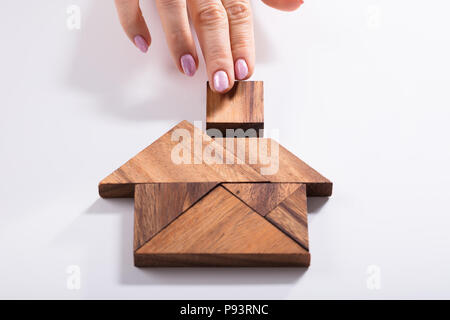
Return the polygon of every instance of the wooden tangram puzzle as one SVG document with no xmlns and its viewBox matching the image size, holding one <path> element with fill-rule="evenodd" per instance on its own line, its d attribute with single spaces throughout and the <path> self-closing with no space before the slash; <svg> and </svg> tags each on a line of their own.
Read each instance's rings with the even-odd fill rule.
<svg viewBox="0 0 450 320">
<path fill-rule="evenodd" d="M 331 196 L 332 183 L 272 139 L 262 138 L 262 134 L 250 137 L 211 137 L 186 121 L 182 121 L 168 132 L 99 183 L 99 193 L 103 198 L 135 197 L 134 230 L 134 264 L 139 267 L 168 267 L 209 266 L 235 267 L 310 266 L 306 196 Z M 262 82 L 237 82 L 232 92 L 221 96 L 208 91 L 207 118 L 207 128 L 215 128 L 222 132 L 228 129 L 263 129 Z"/>
</svg>

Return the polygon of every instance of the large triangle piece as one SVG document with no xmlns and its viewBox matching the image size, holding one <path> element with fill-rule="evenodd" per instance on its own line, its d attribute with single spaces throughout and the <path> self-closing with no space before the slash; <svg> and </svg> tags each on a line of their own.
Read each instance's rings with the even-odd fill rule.
<svg viewBox="0 0 450 320">
<path fill-rule="evenodd" d="M 244 164 L 237 164 L 237 158 L 218 143 L 187 121 L 182 121 L 177 125 L 100 182 L 99 187 L 99 193 L 103 198 L 122 197 L 132 197 L 134 193 L 135 184 L 150 183 L 227 182 L 265 182 L 269 181 L 248 165 Z M 211 160 L 209 156 L 214 156 Z"/>
<path fill-rule="evenodd" d="M 300 184 L 290 183 L 226 183 L 222 185 L 251 208 L 262 216 L 266 216 L 271 211 L 277 207 L 277 206 L 297 189 L 299 188 Z"/>
<path fill-rule="evenodd" d="M 184 212 L 215 187 L 218 183 L 159 183 L 157 184 L 139 184 L 135 186 L 135 207 L 134 230 L 134 245 L 135 251 Z"/>
<path fill-rule="evenodd" d="M 135 265 L 140 267 L 211 266 L 243 267 L 256 266 L 308 266 L 310 259 L 309 251 L 307 251 L 221 186 L 214 189 L 145 244 L 135 251 Z"/>
<path fill-rule="evenodd" d="M 330 196 L 332 192 L 332 182 L 323 176 L 318 172 L 282 146 L 275 140 L 268 138 L 216 138 L 215 140 L 226 148 L 230 152 L 236 155 L 240 162 L 248 164 L 256 171 L 266 178 L 269 182 L 284 183 L 304 183 L 307 188 L 307 196 Z"/>
</svg>

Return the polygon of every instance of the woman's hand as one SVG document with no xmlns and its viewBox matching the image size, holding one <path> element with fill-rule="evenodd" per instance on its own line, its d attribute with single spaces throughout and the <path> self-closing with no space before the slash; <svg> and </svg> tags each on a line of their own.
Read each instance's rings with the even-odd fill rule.
<svg viewBox="0 0 450 320">
<path fill-rule="evenodd" d="M 255 52 L 252 17 L 249 0 L 156 0 L 157 7 L 169 47 L 176 64 L 179 70 L 189 76 L 193 76 L 197 70 L 198 58 L 195 45 L 189 24 L 189 17 L 191 18 L 196 31 L 206 64 L 207 72 L 211 89 L 218 92 L 225 92 L 232 88 L 235 79 L 242 80 L 249 78 L 253 74 Z M 117 9 L 121 23 L 130 40 L 143 52 L 147 52 L 151 39 L 149 31 L 140 9 L 138 0 L 115 0 Z M 262 0 L 268 5 L 277 9 L 288 11 L 296 10 L 304 0 Z"/>
</svg>

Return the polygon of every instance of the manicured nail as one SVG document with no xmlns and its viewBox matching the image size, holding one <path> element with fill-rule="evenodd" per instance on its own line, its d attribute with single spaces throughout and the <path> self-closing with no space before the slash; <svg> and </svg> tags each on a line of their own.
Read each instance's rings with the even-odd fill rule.
<svg viewBox="0 0 450 320">
<path fill-rule="evenodd" d="M 227 73 L 223 71 L 217 71 L 214 75 L 213 79 L 214 87 L 216 91 L 221 92 L 225 91 L 229 86 L 229 81 Z"/>
<path fill-rule="evenodd" d="M 194 59 L 191 54 L 186 54 L 181 57 L 181 64 L 183 71 L 186 75 L 191 77 L 195 74 L 196 70 L 196 64 Z"/>
<path fill-rule="evenodd" d="M 148 50 L 148 45 L 146 41 L 142 36 L 138 35 L 134 38 L 135 45 L 139 48 L 138 49 L 144 53 L 146 53 Z"/>
<path fill-rule="evenodd" d="M 236 77 L 238 80 L 242 80 L 246 78 L 248 75 L 248 67 L 246 61 L 243 59 L 238 59 L 235 64 L 235 73 Z"/>
</svg>

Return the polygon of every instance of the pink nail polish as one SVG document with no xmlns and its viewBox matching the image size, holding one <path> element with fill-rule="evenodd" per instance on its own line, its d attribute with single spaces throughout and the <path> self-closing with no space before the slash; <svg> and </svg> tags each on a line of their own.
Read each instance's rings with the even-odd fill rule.
<svg viewBox="0 0 450 320">
<path fill-rule="evenodd" d="M 238 80 L 242 80 L 246 78 L 248 75 L 248 67 L 246 61 L 243 59 L 238 59 L 235 64 L 235 73 L 236 77 Z"/>
<path fill-rule="evenodd" d="M 213 81 L 214 87 L 216 91 L 221 92 L 225 91 L 229 86 L 229 81 L 227 73 L 223 71 L 218 71 L 214 74 L 213 79 Z"/>
<path fill-rule="evenodd" d="M 186 75 L 191 77 L 195 74 L 196 70 L 196 66 L 194 58 L 189 54 L 185 54 L 187 55 L 183 55 L 180 60 L 183 71 Z"/>
<path fill-rule="evenodd" d="M 142 36 L 138 35 L 134 38 L 135 45 L 139 48 L 138 49 L 144 53 L 146 53 L 148 50 L 148 45 L 146 41 Z"/>
</svg>

